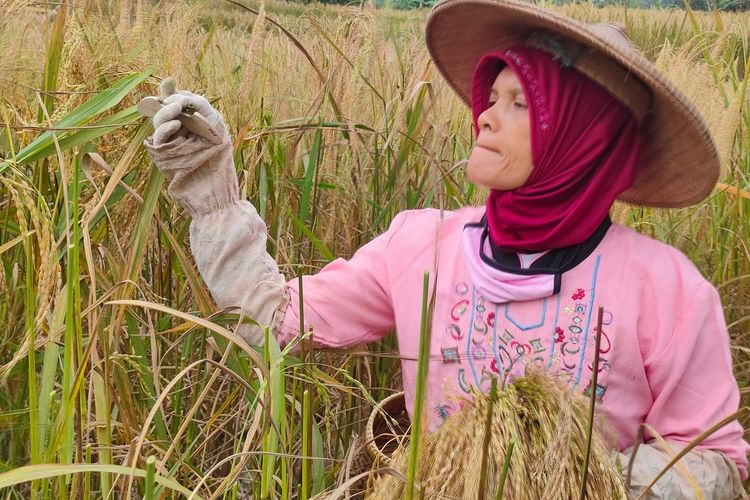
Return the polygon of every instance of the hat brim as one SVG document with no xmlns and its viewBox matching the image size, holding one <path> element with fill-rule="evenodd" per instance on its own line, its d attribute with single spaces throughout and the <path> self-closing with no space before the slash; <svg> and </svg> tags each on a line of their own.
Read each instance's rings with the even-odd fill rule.
<svg viewBox="0 0 750 500">
<path fill-rule="evenodd" d="M 583 23 L 523 1 L 511 0 L 444 0 L 435 6 L 427 19 L 426 32 L 427 47 L 438 70 L 463 101 L 470 106 L 471 85 L 474 68 L 484 53 L 498 51 L 524 43 L 535 30 L 544 29 L 584 45 L 613 59 L 645 84 L 653 94 L 652 108 L 642 122 L 644 140 L 638 163 L 639 173 L 633 185 L 618 197 L 626 203 L 657 207 L 684 207 L 700 202 L 708 196 L 717 182 L 720 170 L 720 162 L 717 149 L 707 125 L 693 104 L 649 61 L 638 52 L 614 47 L 599 37 Z"/>
</svg>

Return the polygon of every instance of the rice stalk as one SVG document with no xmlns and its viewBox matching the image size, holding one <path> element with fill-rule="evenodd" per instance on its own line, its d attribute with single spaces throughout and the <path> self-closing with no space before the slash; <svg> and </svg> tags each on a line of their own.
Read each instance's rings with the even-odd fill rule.
<svg viewBox="0 0 750 500">
<path fill-rule="evenodd" d="M 497 491 L 506 455 L 510 455 L 508 474 L 503 493 L 509 498 L 520 499 L 553 498 L 574 498 L 579 493 L 585 447 L 585 433 L 588 417 L 588 400 L 545 372 L 531 371 L 525 376 L 514 380 L 500 390 L 492 417 L 486 491 Z M 483 433 L 474 430 L 483 426 L 488 412 L 489 395 L 476 392 L 463 409 L 450 417 L 424 439 L 424 466 L 421 477 L 426 499 L 449 498 L 476 499 L 479 492 L 480 460 L 472 459 L 482 447 Z M 598 431 L 593 435 L 591 447 L 589 491 L 590 498 L 626 498 L 619 467 L 611 458 L 610 448 Z M 368 499 L 396 499 L 405 494 L 403 482 L 391 475 L 378 480 Z M 394 455 L 391 466 L 400 472 L 406 469 L 408 450 L 400 450 Z M 507 452 L 511 441 L 514 445 L 512 456 Z"/>
<path fill-rule="evenodd" d="M 131 474 L 137 477 L 145 477 L 147 473 L 143 468 L 133 470 L 126 466 L 94 464 L 40 464 L 20 467 L 0 474 L 0 489 L 30 481 L 54 478 L 70 474 L 76 474 L 84 472 L 105 472 L 117 474 Z M 153 481 L 185 496 L 190 496 L 191 492 L 170 478 L 155 474 Z M 202 497 L 194 496 L 196 500 Z"/>
<path fill-rule="evenodd" d="M 261 4 L 259 8 L 257 17 L 252 27 L 252 32 L 247 51 L 247 62 L 237 90 L 237 96 L 247 96 L 251 95 L 253 91 L 255 68 L 259 65 L 260 61 L 258 61 L 259 57 L 263 52 L 263 41 L 265 37 L 265 26 L 266 16 L 265 5 Z M 245 121 L 246 117 L 237 117 L 236 123 L 241 123 Z"/>
</svg>

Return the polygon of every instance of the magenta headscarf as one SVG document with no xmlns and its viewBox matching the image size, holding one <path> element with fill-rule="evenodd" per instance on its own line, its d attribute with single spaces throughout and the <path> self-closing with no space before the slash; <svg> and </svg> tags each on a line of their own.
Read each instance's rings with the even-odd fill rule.
<svg viewBox="0 0 750 500">
<path fill-rule="evenodd" d="M 499 247 L 516 250 L 536 251 L 549 250 L 578 244 L 588 239 L 604 219 L 616 197 L 633 184 L 636 174 L 636 163 L 641 143 L 638 123 L 628 108 L 598 84 L 571 68 L 563 68 L 548 52 L 523 46 L 485 55 L 479 62 L 474 73 L 472 92 L 472 110 L 475 129 L 478 135 L 478 117 L 487 107 L 492 85 L 500 70 L 507 65 L 514 71 L 524 89 L 530 115 L 531 139 L 533 169 L 525 185 L 509 191 L 492 190 L 487 201 L 486 215 L 491 241 Z"/>
</svg>

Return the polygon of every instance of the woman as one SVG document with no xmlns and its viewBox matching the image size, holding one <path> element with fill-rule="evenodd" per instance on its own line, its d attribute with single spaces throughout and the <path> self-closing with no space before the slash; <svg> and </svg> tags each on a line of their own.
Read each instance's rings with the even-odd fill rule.
<svg viewBox="0 0 750 500">
<path fill-rule="evenodd" d="M 635 52 L 624 34 L 612 25 L 587 26 L 541 8 L 513 0 L 445 0 L 435 7 L 426 25 L 427 46 L 440 72 L 472 110 L 477 140 L 468 162 L 468 179 L 491 190 L 486 205 L 443 214 L 430 208 L 398 214 L 387 231 L 359 249 L 350 260 L 336 259 L 315 276 L 304 276 L 304 318 L 319 346 L 344 347 L 380 339 L 393 329 L 397 331 L 407 409 L 413 408 L 423 272 L 431 271 L 435 293 L 428 402 L 431 430 L 457 409 L 472 386 L 487 390 L 493 375 L 521 376 L 530 364 L 543 365 L 583 392 L 596 391 L 599 409 L 615 435 L 623 463 L 628 463 L 640 424 L 646 423 L 677 450 L 738 408 L 739 394 L 732 370 L 728 336 L 717 292 L 683 254 L 668 246 L 611 222 L 607 213 L 616 198 L 639 205 L 682 207 L 705 199 L 718 178 L 718 157 L 712 140 L 696 109 L 647 61 Z M 220 116 L 203 98 L 186 92 L 167 97 L 165 106 L 154 118 L 155 134 L 145 145 L 159 167 L 170 177 L 169 193 L 191 211 L 190 242 L 197 264 L 219 307 L 241 306 L 244 313 L 271 327 L 282 345 L 299 335 L 299 298 L 296 278 L 287 283 L 266 251 L 266 227 L 250 203 L 239 199 L 229 137 Z M 717 430 L 683 460 L 709 499 L 742 496 L 741 480 L 747 477 L 747 448 L 738 421 Z M 638 493 L 670 459 L 654 442 L 640 448 L 634 461 L 632 492 Z M 188 103 L 198 109 L 226 139 L 220 146 L 181 131 L 176 116 Z M 672 469 L 652 489 L 652 498 L 686 498 L 694 495 L 684 476 Z M 597 387 L 590 387 L 596 322 L 593 316 L 599 305 L 605 305 Z M 261 329 L 250 327 L 243 332 L 250 342 L 262 343 Z"/>
</svg>

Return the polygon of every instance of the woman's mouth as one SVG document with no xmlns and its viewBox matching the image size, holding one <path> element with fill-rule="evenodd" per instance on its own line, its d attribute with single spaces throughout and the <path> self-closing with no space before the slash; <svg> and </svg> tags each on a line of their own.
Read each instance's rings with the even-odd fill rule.
<svg viewBox="0 0 750 500">
<path fill-rule="evenodd" d="M 482 144 L 477 143 L 474 148 L 479 148 L 496 154 L 500 154 L 500 151 L 490 146 Z"/>
</svg>

